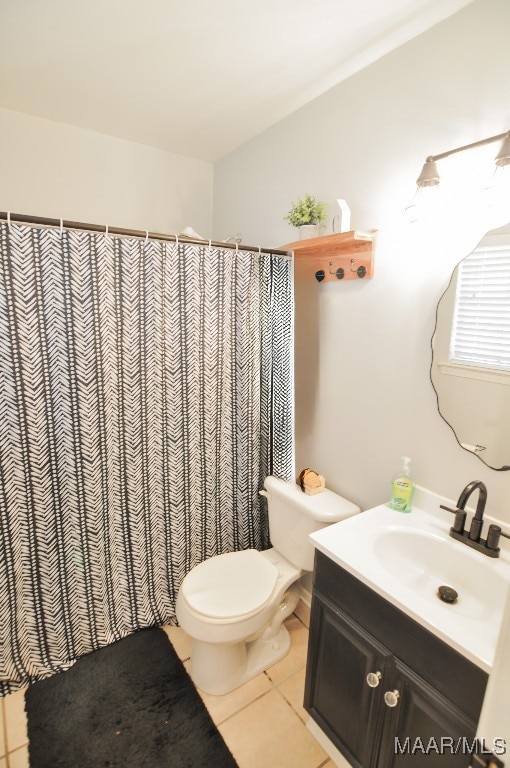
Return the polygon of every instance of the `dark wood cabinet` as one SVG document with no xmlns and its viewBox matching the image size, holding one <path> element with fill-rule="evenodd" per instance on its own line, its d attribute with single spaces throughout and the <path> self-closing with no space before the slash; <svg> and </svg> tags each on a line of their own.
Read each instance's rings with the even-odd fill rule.
<svg viewBox="0 0 510 768">
<path fill-rule="evenodd" d="M 375 764 L 381 768 L 417 768 L 421 765 L 426 766 L 434 765 L 455 768 L 466 768 L 468 758 L 466 748 L 475 740 L 476 724 L 448 699 L 444 698 L 439 692 L 405 665 L 394 659 L 395 669 L 394 687 L 390 692 L 399 692 L 395 707 L 386 707 L 381 736 L 379 754 Z M 455 750 L 465 737 L 467 745 L 463 752 L 462 747 L 454 755 Z"/>
<path fill-rule="evenodd" d="M 313 649 L 314 665 L 313 689 L 310 693 L 310 707 L 317 722 L 328 735 L 333 734 L 343 745 L 342 751 L 354 766 L 370 766 L 373 748 L 373 739 L 367 737 L 377 731 L 380 717 L 379 706 L 381 687 L 371 688 L 366 681 L 367 675 L 374 674 L 385 678 L 389 653 L 367 633 L 346 616 L 334 611 L 316 595 L 314 609 L 314 621 L 317 631 Z"/>
<path fill-rule="evenodd" d="M 486 673 L 418 624 L 321 553 L 317 552 L 314 582 L 305 691 L 305 708 L 334 745 L 355 768 L 414 768 L 433 765 L 455 768 L 467 765 L 466 752 L 453 753 L 462 738 L 468 746 L 474 739 L 487 679 Z"/>
</svg>

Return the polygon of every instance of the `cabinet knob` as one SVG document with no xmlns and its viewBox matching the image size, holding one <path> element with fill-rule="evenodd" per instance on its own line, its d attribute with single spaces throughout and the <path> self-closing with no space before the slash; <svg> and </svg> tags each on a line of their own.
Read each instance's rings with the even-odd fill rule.
<svg viewBox="0 0 510 768">
<path fill-rule="evenodd" d="M 367 684 L 372 688 L 376 688 L 379 684 L 382 676 L 380 671 L 376 671 L 378 672 L 371 672 L 367 674 L 366 680 Z"/>
<path fill-rule="evenodd" d="M 398 702 L 400 695 L 399 691 L 396 689 L 393 691 L 389 691 L 385 692 L 384 697 L 384 701 L 387 706 L 392 708 L 396 706 Z"/>
</svg>

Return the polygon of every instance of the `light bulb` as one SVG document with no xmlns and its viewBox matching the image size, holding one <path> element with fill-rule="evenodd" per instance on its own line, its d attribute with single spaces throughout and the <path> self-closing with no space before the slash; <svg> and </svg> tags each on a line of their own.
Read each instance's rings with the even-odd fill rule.
<svg viewBox="0 0 510 768">
<path fill-rule="evenodd" d="M 429 186 L 417 187 L 414 197 L 404 211 L 404 214 L 410 224 L 425 220 L 436 210 L 439 189 L 437 185 Z"/>
<path fill-rule="evenodd" d="M 510 165 L 502 165 L 497 167 L 492 176 L 490 181 L 482 192 L 483 203 L 484 207 L 499 214 L 506 219 L 510 218 Z"/>
</svg>

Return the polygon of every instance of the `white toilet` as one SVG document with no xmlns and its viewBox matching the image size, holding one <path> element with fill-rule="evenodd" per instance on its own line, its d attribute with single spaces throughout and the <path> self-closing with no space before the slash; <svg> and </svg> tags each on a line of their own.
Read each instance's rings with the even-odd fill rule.
<svg viewBox="0 0 510 768">
<path fill-rule="evenodd" d="M 299 599 L 298 580 L 303 573 L 313 569 L 314 549 L 308 538 L 308 534 L 360 512 L 357 506 L 329 490 L 309 497 L 298 486 L 271 476 L 266 478 L 261 494 L 267 497 L 270 537 L 273 548 L 261 552 L 251 549 L 214 556 L 193 568 L 183 580 L 176 603 L 176 614 L 179 624 L 193 639 L 190 673 L 195 684 L 205 692 L 216 695 L 227 693 L 283 658 L 289 650 L 290 638 L 283 622 L 294 610 Z"/>
</svg>

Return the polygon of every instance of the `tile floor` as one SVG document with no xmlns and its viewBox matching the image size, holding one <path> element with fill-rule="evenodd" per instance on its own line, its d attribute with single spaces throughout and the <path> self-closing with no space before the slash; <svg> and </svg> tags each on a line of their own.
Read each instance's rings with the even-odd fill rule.
<svg viewBox="0 0 510 768">
<path fill-rule="evenodd" d="M 280 662 L 233 692 L 220 697 L 201 694 L 212 717 L 241 768 L 333 768 L 333 764 L 305 726 L 307 715 L 302 706 L 308 632 L 307 628 L 309 612 L 301 603 L 295 614 L 288 619 L 286 624 L 291 635 L 292 645 L 289 654 Z M 0 768 L 29 768 L 26 723 L 24 708 L 24 691 L 18 691 L 2 700 L 0 710 Z M 179 656 L 186 666 L 192 642 L 179 627 L 164 627 Z"/>
</svg>

